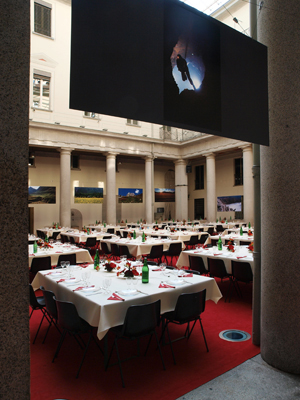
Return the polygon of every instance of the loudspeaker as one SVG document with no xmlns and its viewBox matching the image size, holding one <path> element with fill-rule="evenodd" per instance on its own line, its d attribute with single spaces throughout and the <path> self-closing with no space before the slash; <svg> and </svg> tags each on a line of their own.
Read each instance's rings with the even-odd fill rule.
<svg viewBox="0 0 300 400">
<path fill-rule="evenodd" d="M 186 173 L 192 173 L 192 166 L 191 165 L 187 165 L 186 168 Z"/>
</svg>

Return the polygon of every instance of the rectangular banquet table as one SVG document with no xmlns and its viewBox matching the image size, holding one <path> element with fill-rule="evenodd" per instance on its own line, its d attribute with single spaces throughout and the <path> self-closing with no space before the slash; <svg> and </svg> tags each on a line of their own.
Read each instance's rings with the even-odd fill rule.
<svg viewBox="0 0 300 400">
<path fill-rule="evenodd" d="M 179 285 L 175 284 L 175 288 L 159 288 L 161 281 L 171 282 L 175 277 L 171 274 L 171 270 L 167 270 L 168 276 L 159 271 L 150 270 L 149 277 L 149 283 L 143 284 L 140 277 L 134 279 L 139 280 L 137 284 L 129 287 L 133 289 L 139 290 L 144 293 L 137 292 L 132 295 L 121 295 L 120 291 L 128 289 L 127 281 L 123 276 L 117 277 L 116 273 L 112 272 L 107 272 L 102 269 L 99 271 L 95 271 L 92 264 L 88 268 L 91 272 L 90 284 L 98 288 L 103 287 L 103 280 L 107 278 L 111 278 L 110 294 L 104 292 L 93 294 L 92 291 L 83 292 L 82 290 L 74 291 L 77 287 L 82 287 L 82 282 L 78 281 L 72 285 L 57 282 L 66 272 L 62 270 L 42 271 L 37 274 L 32 283 L 34 290 L 42 286 L 49 290 L 53 291 L 59 300 L 70 301 L 76 305 L 79 315 L 91 325 L 97 328 L 97 335 L 99 339 L 103 339 L 109 328 L 123 324 L 126 312 L 129 306 L 136 304 L 144 304 L 153 302 L 159 299 L 161 300 L 161 313 L 174 310 L 178 296 L 182 293 L 188 293 L 195 292 L 206 289 L 206 300 L 213 300 L 216 304 L 222 295 L 214 279 L 197 275 L 191 277 L 183 278 L 184 282 Z M 108 300 L 111 294 L 117 290 L 125 301 Z M 79 280 L 84 269 L 78 266 L 74 271 L 74 277 Z M 54 271 L 62 271 L 59 275 L 48 274 Z"/>
<path fill-rule="evenodd" d="M 110 236 L 112 235 L 105 232 L 95 231 L 96 232 L 92 232 L 88 235 L 87 233 L 83 232 L 71 232 L 73 233 L 67 232 L 63 234 L 68 237 L 73 237 L 76 243 L 79 243 L 86 242 L 89 237 L 95 237 L 97 241 L 103 238 L 103 236 Z"/>
<path fill-rule="evenodd" d="M 34 258 L 51 256 L 51 265 L 56 266 L 58 261 L 59 255 L 64 254 L 76 254 L 76 259 L 77 263 L 94 262 L 88 250 L 82 249 L 72 245 L 66 244 L 54 244 L 52 249 L 44 250 L 39 248 L 37 253 L 33 254 L 32 249 L 33 245 L 29 246 L 29 255 L 28 259 L 30 268 L 33 257 Z"/>
<path fill-rule="evenodd" d="M 171 243 L 181 243 L 183 248 L 186 246 L 180 240 L 158 239 L 148 239 L 144 242 L 141 241 L 141 237 L 136 239 L 116 238 L 101 240 L 100 245 L 104 240 L 108 245 L 110 249 L 110 243 L 114 243 L 118 245 L 124 245 L 128 246 L 129 251 L 134 257 L 138 257 L 146 254 L 150 254 L 152 246 L 163 245 L 163 251 L 167 251 L 169 248 Z"/>
<path fill-rule="evenodd" d="M 225 267 L 227 271 L 230 275 L 232 272 L 231 260 L 237 261 L 246 262 L 250 264 L 254 274 L 254 267 L 253 254 L 249 252 L 247 246 L 239 246 L 239 249 L 235 252 L 231 252 L 227 250 L 227 247 L 223 246 L 223 250 L 219 251 L 213 248 L 209 248 L 206 250 L 202 248 L 195 250 L 182 251 L 178 259 L 177 263 L 177 267 L 181 269 L 184 265 L 189 267 L 189 256 L 198 257 L 202 258 L 206 269 L 208 269 L 208 263 L 207 258 L 218 258 L 224 260 Z"/>
</svg>

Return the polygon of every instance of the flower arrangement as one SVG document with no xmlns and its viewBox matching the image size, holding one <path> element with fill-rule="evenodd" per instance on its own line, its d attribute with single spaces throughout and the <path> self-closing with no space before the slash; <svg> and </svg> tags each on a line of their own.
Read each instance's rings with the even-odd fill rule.
<svg viewBox="0 0 300 400">
<path fill-rule="evenodd" d="M 248 231 L 248 236 L 253 236 L 253 234 L 250 228 Z"/>
<path fill-rule="evenodd" d="M 127 236 L 128 239 L 131 239 L 131 233 L 128 233 Z"/>
<path fill-rule="evenodd" d="M 105 270 L 109 272 L 111 272 L 116 266 L 116 264 L 110 261 L 112 260 L 108 258 L 105 263 L 104 266 Z"/>
<path fill-rule="evenodd" d="M 153 229 L 156 231 L 158 231 L 158 227 L 157 226 Z"/>
<path fill-rule="evenodd" d="M 252 241 L 248 247 L 249 251 L 249 252 L 253 252 L 254 250 L 254 244 Z"/>
<path fill-rule="evenodd" d="M 231 252 L 235 252 L 235 249 L 233 244 L 233 240 L 231 239 L 229 239 L 227 246 L 227 250 Z"/>
<path fill-rule="evenodd" d="M 117 276 L 119 276 L 124 273 L 124 277 L 130 277 L 139 276 L 139 274 L 135 267 L 131 267 L 131 263 L 128 261 L 127 260 L 125 267 L 126 268 L 122 268 L 119 264 L 116 268 L 117 272 Z"/>
<path fill-rule="evenodd" d="M 41 247 L 48 249 L 46 248 L 52 248 L 54 247 L 47 242 L 45 242 L 41 244 L 43 245 Z"/>
</svg>

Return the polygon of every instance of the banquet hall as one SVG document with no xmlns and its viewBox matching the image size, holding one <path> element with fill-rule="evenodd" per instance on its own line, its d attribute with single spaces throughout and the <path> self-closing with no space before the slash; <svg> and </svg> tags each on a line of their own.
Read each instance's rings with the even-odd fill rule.
<svg viewBox="0 0 300 400">
<path fill-rule="evenodd" d="M 6 312 L 1 314 L 1 327 L 6 345 L 1 354 L 4 364 L 1 387 L 5 388 L 6 398 L 30 398 L 30 368 L 28 306 L 28 271 L 21 266 L 28 265 L 27 233 L 57 221 L 64 226 L 83 226 L 98 220 L 115 224 L 120 220 L 136 221 L 141 218 L 153 222 L 157 219 L 193 220 L 205 217 L 209 222 L 221 218 L 242 219 L 253 224 L 255 215 L 252 170 L 253 160 L 252 143 L 133 120 L 68 109 L 68 88 L 70 17 L 71 1 L 16 1 L 10 5 L 0 5 L 8 36 L 1 42 L 4 82 L 1 100 L 2 175 L 1 230 L 2 281 L 1 302 Z M 299 30 L 295 16 L 300 16 L 299 4 L 293 0 L 294 12 L 286 5 L 276 0 L 269 9 L 267 0 L 258 8 L 258 40 L 268 46 L 270 126 L 270 146 L 261 146 L 261 234 L 262 238 L 261 311 L 261 355 L 268 364 L 287 372 L 300 373 L 299 354 L 294 345 L 299 326 L 298 320 L 294 317 L 298 312 L 298 232 L 297 201 L 299 197 L 298 175 L 299 161 L 297 154 L 299 119 L 297 108 L 299 101 L 299 77 L 294 67 L 299 56 L 299 44 L 294 40 Z M 51 37 L 37 32 L 34 23 L 34 3 L 50 9 L 53 16 Z M 28 205 L 28 187 L 55 187 L 56 199 L 54 204 Z M 227 8 L 233 12 L 238 23 L 231 19 L 226 9 L 214 12 L 221 21 L 230 20 L 233 28 L 241 29 L 244 14 L 248 12 L 249 3 L 241 1 Z M 88 187 L 103 189 L 103 201 L 92 206 L 75 202 L 75 188 Z M 243 215 L 230 211 L 217 211 L 216 200 L 225 196 L 241 196 L 243 200 Z M 144 202 L 137 205 L 118 203 L 118 190 L 123 188 L 144 189 Z M 154 190 L 158 189 L 175 189 L 175 202 L 154 202 Z M 287 249 L 282 242 L 284 232 L 295 232 L 289 238 Z M 49 85 L 45 104 L 36 104 L 42 99 L 41 92 Z M 287 55 L 284 68 L 279 55 L 283 48 Z M 6 241 L 13 231 L 17 236 L 17 241 Z"/>
</svg>

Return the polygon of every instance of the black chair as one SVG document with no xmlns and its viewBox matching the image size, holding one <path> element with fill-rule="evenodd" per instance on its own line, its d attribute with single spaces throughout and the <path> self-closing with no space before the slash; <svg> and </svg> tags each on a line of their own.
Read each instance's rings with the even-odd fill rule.
<svg viewBox="0 0 300 400">
<path fill-rule="evenodd" d="M 123 373 L 121 363 L 126 360 L 121 360 L 118 347 L 118 339 L 137 340 L 138 342 L 138 352 L 135 357 L 139 356 L 139 339 L 146 336 L 150 336 L 144 356 L 147 353 L 153 333 L 155 336 L 164 370 L 166 369 L 156 331 L 156 327 L 160 324 L 160 309 L 161 301 L 157 300 L 156 302 L 142 305 L 136 305 L 130 306 L 127 310 L 124 322 L 124 324 L 111 329 L 115 336 L 113 345 L 105 368 L 107 370 L 114 347 L 116 348 L 117 357 L 122 381 L 122 386 L 125 387 Z"/>
<path fill-rule="evenodd" d="M 147 259 L 147 264 L 150 265 L 154 266 L 158 266 L 158 263 L 154 261 L 148 261 Z"/>
<path fill-rule="evenodd" d="M 116 230 L 115 234 L 120 237 L 122 237 L 121 231 L 120 230 Z"/>
<path fill-rule="evenodd" d="M 163 257 L 165 257 L 167 259 L 168 256 L 171 257 L 171 265 L 174 257 L 178 259 L 178 258 L 180 255 L 182 250 L 182 246 L 181 242 L 176 242 L 178 243 L 171 243 L 168 250 L 164 252 L 163 253 Z"/>
<path fill-rule="evenodd" d="M 163 254 L 163 245 L 155 245 L 151 247 L 151 249 L 150 253 L 147 257 L 147 260 L 158 260 L 159 263 L 161 263 L 161 261 Z"/>
<path fill-rule="evenodd" d="M 221 259 L 208 258 L 207 261 L 208 261 L 208 265 L 209 275 L 212 277 L 216 277 L 221 279 L 222 283 L 224 279 L 228 279 L 229 281 L 229 285 L 225 298 L 225 303 L 227 300 L 227 298 L 231 288 L 232 283 L 233 284 L 236 290 L 237 290 L 233 280 L 232 279 L 231 275 L 228 274 L 223 260 Z M 230 303 L 230 298 L 229 301 Z"/>
<path fill-rule="evenodd" d="M 198 240 L 198 244 L 203 245 L 206 241 L 209 236 L 209 234 L 201 234 L 199 239 Z"/>
<path fill-rule="evenodd" d="M 116 260 L 119 260 L 120 258 L 120 251 L 119 246 L 115 243 L 111 243 L 111 248 L 112 258 Z"/>
<path fill-rule="evenodd" d="M 76 339 L 78 344 L 82 347 L 82 343 L 84 347 L 84 353 L 80 364 L 77 373 L 76 378 L 78 378 L 79 374 L 87 352 L 87 351 L 92 338 L 102 353 L 103 354 L 102 350 L 93 335 L 93 327 L 80 317 L 79 316 L 76 307 L 73 303 L 64 301 L 57 300 L 54 296 L 57 308 L 58 322 L 59 326 L 63 329 L 59 343 L 52 361 L 53 362 L 58 355 L 63 342 L 65 337 L 67 333 L 71 334 Z M 90 333 L 86 345 L 80 335 L 85 333 Z"/>
<path fill-rule="evenodd" d="M 57 267 L 61 267 L 60 266 L 61 261 L 69 261 L 70 263 L 70 265 L 76 265 L 76 254 L 61 254 L 63 255 L 59 255 L 58 261 L 57 263 Z"/>
<path fill-rule="evenodd" d="M 125 245 L 119 245 L 120 255 L 120 256 L 124 255 L 128 258 L 127 259 L 134 261 L 136 258 L 136 257 L 132 255 L 129 251 L 128 247 Z"/>
<path fill-rule="evenodd" d="M 214 233 L 214 227 L 208 227 L 208 230 L 207 231 L 209 235 L 213 235 Z"/>
<path fill-rule="evenodd" d="M 204 228 L 198 228 L 198 232 L 203 232 L 204 230 Z M 195 224 L 196 226 L 196 223 Z"/>
<path fill-rule="evenodd" d="M 242 246 L 247 246 L 245 245 L 249 246 L 251 244 L 249 242 L 240 240 L 239 245 Z"/>
<path fill-rule="evenodd" d="M 55 294 L 51 291 L 47 290 L 42 286 L 40 288 L 41 292 L 42 291 L 45 302 L 45 306 L 47 311 L 48 316 L 50 320 L 49 325 L 42 343 L 46 342 L 45 341 L 52 324 L 54 324 L 54 325 L 60 334 L 61 334 L 61 332 L 57 324 L 58 320 L 57 310 L 56 303 L 54 299 Z"/>
<path fill-rule="evenodd" d="M 69 238 L 70 243 L 74 245 L 77 245 L 76 241 L 75 243 L 75 238 L 71 236 Z"/>
<path fill-rule="evenodd" d="M 60 232 L 53 232 L 52 237 L 53 240 L 57 240 L 58 235 L 59 237 Z"/>
<path fill-rule="evenodd" d="M 69 243 L 70 241 L 69 242 L 69 237 L 67 235 L 61 234 L 61 242 L 64 243 Z"/>
<path fill-rule="evenodd" d="M 46 234 L 42 231 L 41 230 L 37 230 L 37 236 L 42 239 L 44 240 L 46 238 Z"/>
<path fill-rule="evenodd" d="M 235 283 L 241 297 L 242 297 L 242 293 L 239 285 L 238 282 L 242 282 L 246 284 L 252 283 L 253 281 L 253 274 L 252 269 L 250 263 L 238 261 L 233 261 L 232 259 L 231 263 L 232 267 L 232 278 L 234 283 Z M 230 291 L 230 295 L 229 299 L 231 297 L 231 293 Z"/>
<path fill-rule="evenodd" d="M 45 300 L 43 296 L 36 296 L 34 292 L 33 288 L 31 284 L 29 284 L 30 302 L 31 311 L 30 315 L 30 319 L 34 311 L 39 310 L 41 311 L 43 315 L 41 320 L 33 342 L 33 345 L 35 342 L 37 337 L 44 319 L 45 317 L 50 324 L 50 321 L 47 315 L 45 308 L 46 305 Z"/>
<path fill-rule="evenodd" d="M 107 228 L 107 233 L 110 234 L 114 234 L 114 228 Z"/>
<path fill-rule="evenodd" d="M 188 249 L 194 249 L 199 240 L 198 237 L 199 236 L 194 235 L 192 236 L 191 236 L 189 241 L 184 243 Z"/>
<path fill-rule="evenodd" d="M 96 251 L 98 247 L 98 245 L 96 237 L 88 237 L 84 246 L 81 247 L 87 250 L 88 250 L 91 255 L 95 255 Z"/>
<path fill-rule="evenodd" d="M 202 257 L 194 256 L 190 256 L 189 254 L 189 265 L 190 269 L 198 271 L 201 275 L 208 275 L 209 273 L 209 272 L 205 267 Z"/>
<path fill-rule="evenodd" d="M 112 252 L 110 251 L 106 242 L 101 241 L 101 246 L 102 254 L 103 252 L 104 256 L 109 257 L 111 256 Z"/>
<path fill-rule="evenodd" d="M 37 257 L 32 259 L 31 265 L 29 271 L 29 282 L 31 283 L 33 280 L 36 274 L 40 271 L 47 270 L 51 269 L 51 257 L 49 256 L 45 257 Z"/>
<path fill-rule="evenodd" d="M 201 275 L 201 273 L 199 271 L 195 270 L 184 270 L 184 273 L 191 273 L 197 275 Z"/>
<path fill-rule="evenodd" d="M 217 245 L 219 238 L 217 237 L 211 237 L 211 242 L 212 246 L 217 246 Z"/>
<path fill-rule="evenodd" d="M 217 234 L 218 233 L 222 233 L 224 230 L 223 226 L 221 224 L 217 224 L 216 227 Z"/>
<path fill-rule="evenodd" d="M 202 291 L 194 293 L 182 293 L 178 298 L 174 311 L 168 312 L 163 314 L 162 317 L 163 327 L 161 339 L 163 339 L 163 344 L 170 344 L 172 354 L 175 365 L 176 362 L 172 344 L 174 342 L 185 338 L 189 339 L 197 321 L 198 320 L 200 324 L 201 328 L 207 351 L 209 351 L 205 336 L 203 327 L 200 315 L 204 312 L 205 308 L 206 293 L 206 289 L 202 290 Z M 179 325 L 187 324 L 184 336 L 171 340 L 168 324 L 173 323 Z M 164 336 L 166 330 L 167 332 L 169 342 L 165 343 Z M 190 330 L 190 322 L 194 322 L 192 327 Z"/>
</svg>

